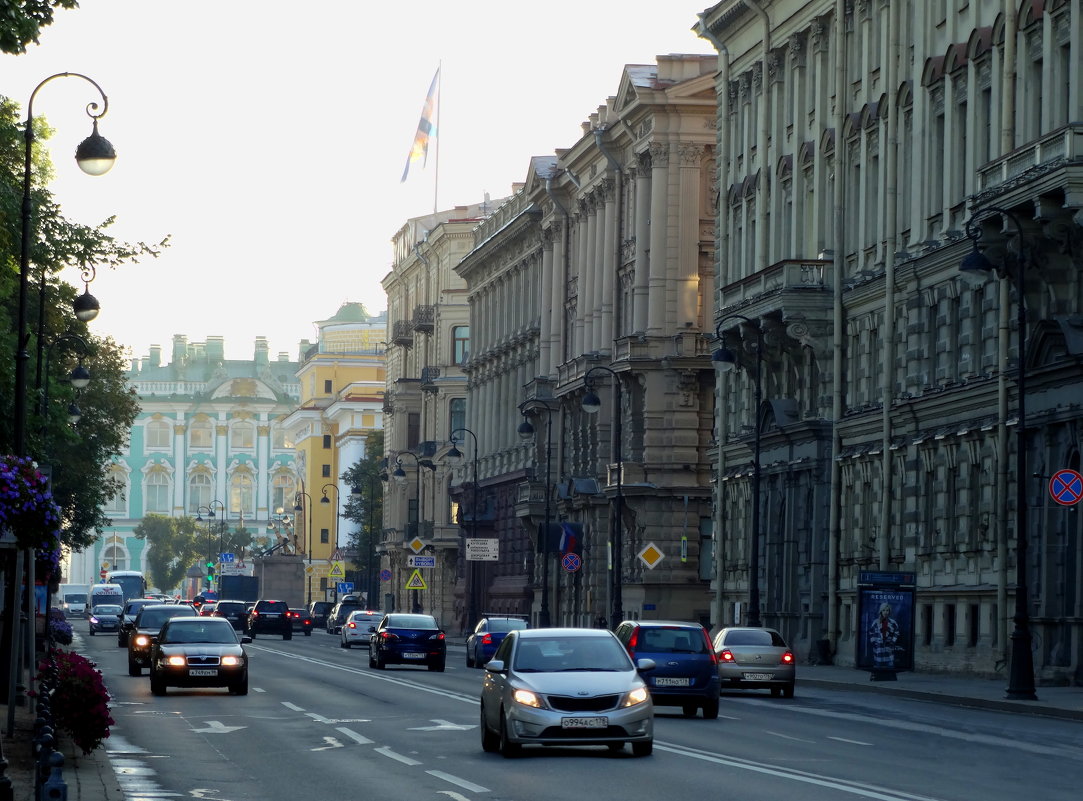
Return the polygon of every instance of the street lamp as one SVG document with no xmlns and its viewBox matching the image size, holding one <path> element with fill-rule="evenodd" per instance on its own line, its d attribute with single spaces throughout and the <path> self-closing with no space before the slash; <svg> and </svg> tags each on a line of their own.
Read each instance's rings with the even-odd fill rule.
<svg viewBox="0 0 1083 801">
<path fill-rule="evenodd" d="M 46 445 L 50 383 L 48 379 L 50 361 L 53 347 L 61 342 L 66 341 L 77 343 L 81 352 L 77 365 L 69 374 L 68 381 L 73 388 L 79 390 L 84 389 L 89 383 L 91 379 L 91 374 L 83 364 L 83 357 L 90 354 L 90 346 L 84 338 L 74 333 L 65 333 L 49 344 L 45 351 L 45 377 L 41 387 L 42 393 L 41 406 L 39 412 L 40 416 L 42 448 Z M 68 405 L 68 420 L 73 426 L 77 423 L 81 416 L 78 406 L 73 402 Z"/>
<path fill-rule="evenodd" d="M 416 468 L 416 506 L 413 532 L 416 538 L 420 537 L 421 521 L 421 472 L 422 460 L 415 454 L 409 451 L 402 451 L 397 456 L 397 465 L 391 476 L 398 484 L 404 484 L 408 478 L 402 466 L 402 456 L 409 456 L 414 459 Z M 418 592 L 416 589 L 412 591 L 412 611 L 418 614 L 421 610 Z"/>
<path fill-rule="evenodd" d="M 302 514 L 302 520 L 304 524 L 305 542 L 308 563 L 307 576 L 307 603 L 311 608 L 312 598 L 312 539 L 311 525 L 312 513 L 312 497 L 303 490 L 296 493 L 294 511 Z M 301 501 L 302 497 L 306 499 L 307 517 L 304 516 L 305 507 Z"/>
<path fill-rule="evenodd" d="M 322 497 L 320 501 L 321 504 L 330 504 L 331 502 L 327 494 L 329 488 L 334 489 L 335 493 L 335 498 L 334 531 L 334 546 L 336 550 L 339 546 L 338 538 L 339 520 L 339 489 L 337 485 L 333 483 L 329 483 L 322 486 Z"/>
<path fill-rule="evenodd" d="M 551 481 L 552 415 L 555 410 L 540 400 L 527 400 L 518 406 L 525 420 L 518 426 L 517 433 L 524 441 L 533 439 L 536 430 L 527 418 L 535 413 L 540 408 L 546 410 L 546 461 L 545 484 L 544 522 L 538 543 L 538 551 L 542 554 L 543 566 L 543 579 L 539 617 L 539 626 L 544 627 L 550 626 L 550 569 Z"/>
<path fill-rule="evenodd" d="M 763 329 L 758 325 L 754 325 L 756 333 L 756 367 L 754 380 L 753 441 L 753 476 L 752 491 L 753 501 L 749 559 L 749 608 L 747 624 L 753 627 L 762 627 L 760 612 L 759 560 L 761 491 L 761 434 L 759 422 L 759 410 L 762 403 L 763 358 L 764 346 Z M 731 372 L 739 365 L 736 353 L 722 345 L 712 353 L 712 364 L 719 373 Z M 749 325 L 753 325 L 753 320 L 740 314 L 731 314 L 721 319 L 716 326 L 716 338 L 724 344 L 722 326 L 727 320 L 738 319 Z"/>
<path fill-rule="evenodd" d="M 476 434 L 468 428 L 460 427 L 450 432 L 449 437 L 453 446 L 445 456 L 449 464 L 456 467 L 461 465 L 464 459 L 464 455 L 458 448 L 454 438 L 455 433 L 463 432 L 470 435 L 473 441 L 473 479 L 471 521 L 471 538 L 476 540 L 479 511 L 478 502 L 478 442 Z M 477 577 L 475 560 L 467 560 L 464 552 L 464 560 L 469 562 L 470 589 L 468 595 L 468 625 L 472 626 L 478 621 L 477 596 Z"/>
<path fill-rule="evenodd" d="M 609 367 L 599 365 L 588 370 L 584 378 L 586 392 L 581 401 L 581 407 L 587 414 L 597 414 L 601 407 L 600 399 L 594 390 L 594 385 L 591 377 L 594 372 L 599 371 L 607 372 L 612 375 L 615 389 L 615 412 L 613 416 L 613 453 L 617 468 L 617 477 L 614 516 L 612 528 L 613 571 L 611 577 L 611 628 L 615 630 L 624 618 L 622 599 L 623 496 L 622 421 L 622 386 L 618 374 Z"/>
<path fill-rule="evenodd" d="M 960 264 L 960 273 L 967 281 L 975 284 L 988 280 L 997 270 L 977 246 L 982 234 L 981 221 L 995 215 L 1007 217 L 1015 227 L 1015 234 L 1019 239 L 1019 255 L 1013 258 L 1017 309 L 1017 373 L 1018 413 L 1016 455 L 1016 589 L 1013 620 L 1014 628 L 1011 637 L 1011 663 L 1006 698 L 1016 700 L 1036 700 L 1028 606 L 1029 595 L 1027 570 L 1028 528 L 1026 489 L 1027 461 L 1026 417 L 1026 326 L 1025 271 L 1030 262 L 1029 251 L 1020 221 L 1010 210 L 988 206 L 974 212 L 965 225 L 966 236 L 972 241 L 972 250 Z M 1001 277 L 1010 277 L 1006 268 Z"/>
</svg>

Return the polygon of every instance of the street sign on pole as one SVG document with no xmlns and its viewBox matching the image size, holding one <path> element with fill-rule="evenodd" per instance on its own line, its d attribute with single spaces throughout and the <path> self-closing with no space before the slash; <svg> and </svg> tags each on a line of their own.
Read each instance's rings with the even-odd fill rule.
<svg viewBox="0 0 1083 801">
<path fill-rule="evenodd" d="M 1083 475 L 1074 470 L 1068 469 L 1057 470 L 1049 481 L 1049 493 L 1053 500 L 1062 505 L 1069 506 L 1078 503 L 1083 497 Z"/>
<path fill-rule="evenodd" d="M 408 567 L 417 568 L 435 568 L 435 555 L 416 555 L 412 554 L 407 556 L 407 561 Z"/>
<path fill-rule="evenodd" d="M 496 538 L 466 538 L 465 542 L 466 546 L 466 561 L 498 561 L 499 557 L 499 540 Z"/>
<path fill-rule="evenodd" d="M 344 582 L 337 582 L 336 589 L 339 594 L 349 593 L 354 590 L 354 582 Z"/>
</svg>

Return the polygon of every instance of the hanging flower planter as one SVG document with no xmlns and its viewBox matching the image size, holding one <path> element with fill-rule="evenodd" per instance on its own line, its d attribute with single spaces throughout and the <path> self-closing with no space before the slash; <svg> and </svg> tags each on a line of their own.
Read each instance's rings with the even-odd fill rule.
<svg viewBox="0 0 1083 801">
<path fill-rule="evenodd" d="M 5 455 L 0 457 L 0 533 L 13 537 L 15 547 L 34 550 L 38 565 L 51 576 L 59 571 L 60 549 L 60 510 L 53 498 L 46 478 L 30 458 Z"/>
</svg>

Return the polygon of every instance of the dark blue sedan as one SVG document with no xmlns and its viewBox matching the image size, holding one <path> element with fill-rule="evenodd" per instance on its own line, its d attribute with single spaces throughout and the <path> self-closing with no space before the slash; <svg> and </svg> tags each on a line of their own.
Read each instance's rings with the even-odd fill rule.
<svg viewBox="0 0 1083 801">
<path fill-rule="evenodd" d="M 466 640 L 466 666 L 480 668 L 492 658 L 499 644 L 509 631 L 527 629 L 529 625 L 524 618 L 520 617 L 494 615 L 481 619 Z"/>
<path fill-rule="evenodd" d="M 369 637 L 369 666 L 381 670 L 388 664 L 424 665 L 431 671 L 444 672 L 446 660 L 446 643 L 445 634 L 433 616 L 423 614 L 391 613 L 385 615 Z"/>
</svg>

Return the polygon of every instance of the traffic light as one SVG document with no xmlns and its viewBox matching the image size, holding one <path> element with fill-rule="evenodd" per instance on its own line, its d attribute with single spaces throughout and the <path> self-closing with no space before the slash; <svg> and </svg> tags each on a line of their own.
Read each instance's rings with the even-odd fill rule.
<svg viewBox="0 0 1083 801">
<path fill-rule="evenodd" d="M 208 560 L 206 564 L 207 578 L 208 583 L 212 583 L 213 584 L 215 576 L 215 570 L 216 564 L 214 561 Z"/>
</svg>

